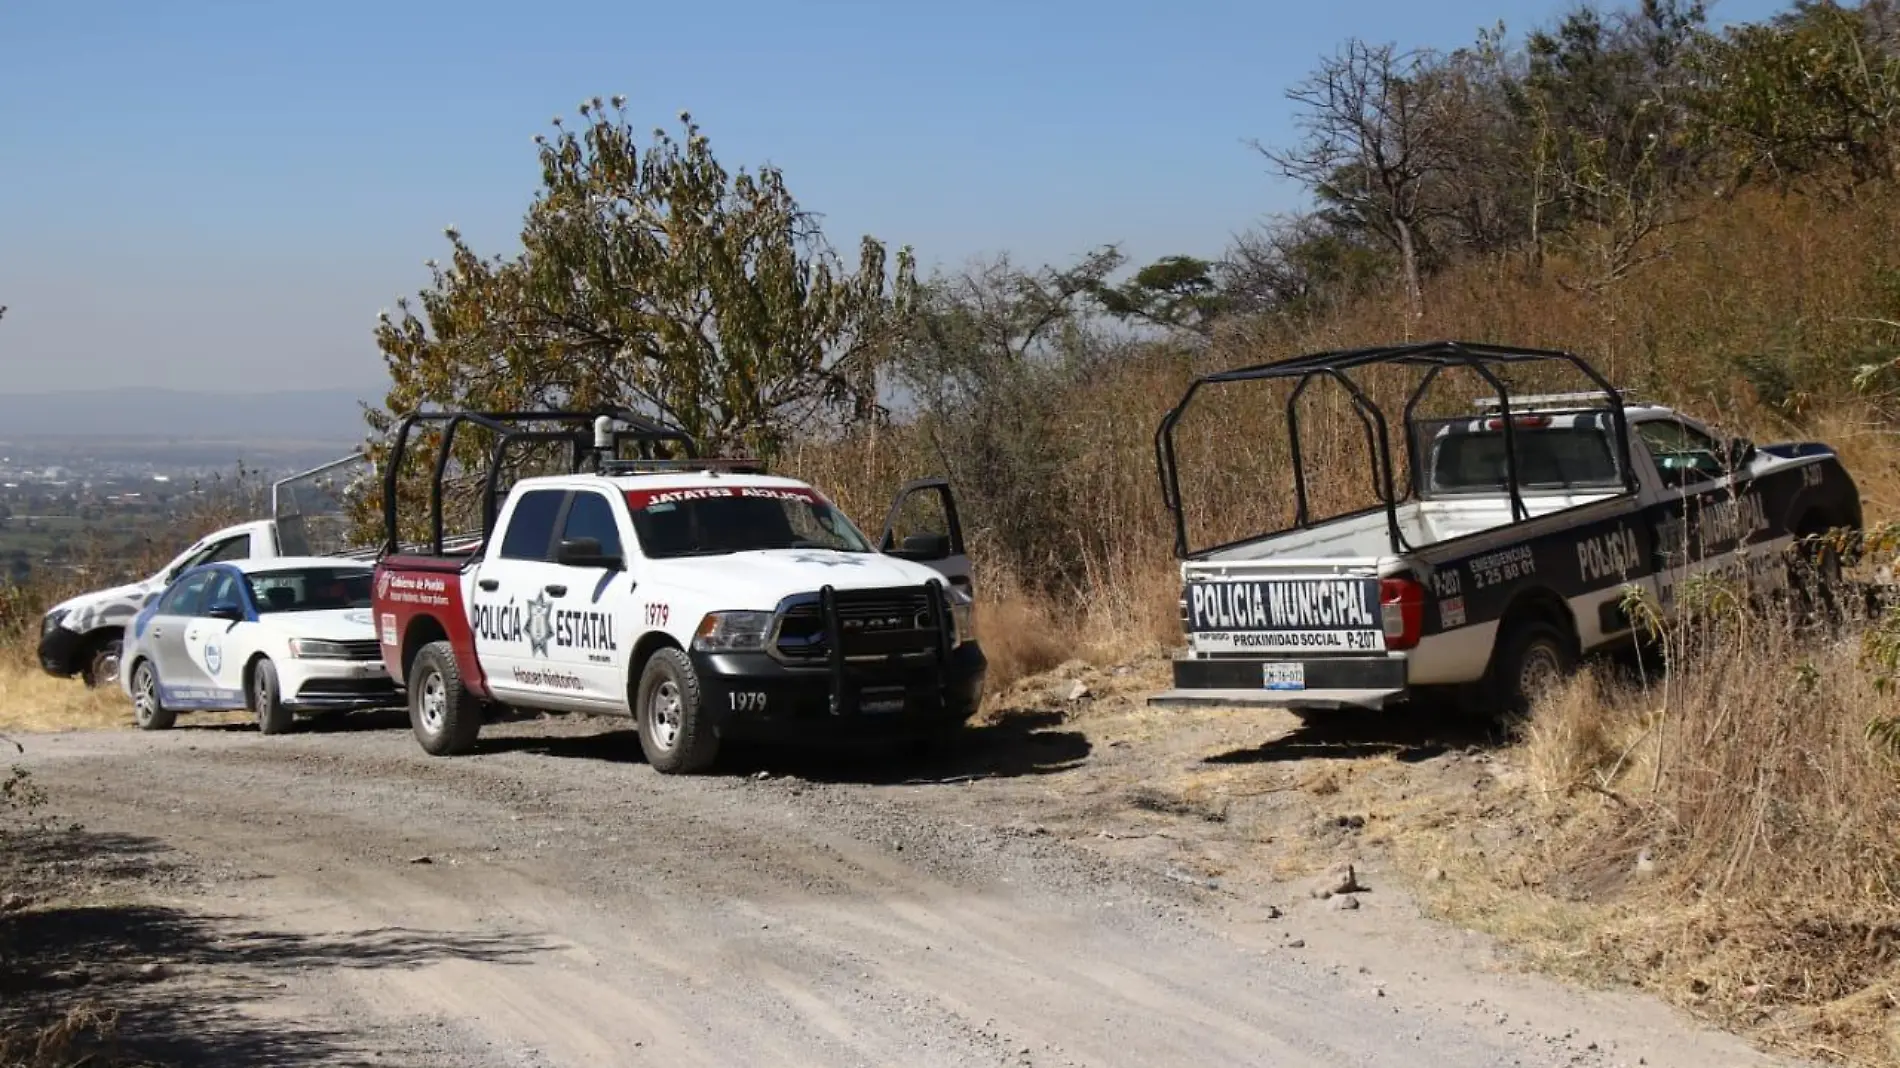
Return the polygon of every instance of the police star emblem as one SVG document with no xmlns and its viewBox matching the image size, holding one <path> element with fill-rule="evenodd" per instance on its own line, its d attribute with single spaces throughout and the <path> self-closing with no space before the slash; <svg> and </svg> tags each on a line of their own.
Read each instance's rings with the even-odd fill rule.
<svg viewBox="0 0 1900 1068">
<path fill-rule="evenodd" d="M 525 603 L 528 613 L 524 630 L 529 642 L 531 653 L 545 657 L 549 655 L 549 641 L 553 633 L 550 615 L 552 606 L 543 594 L 537 594 L 536 598 Z"/>
</svg>

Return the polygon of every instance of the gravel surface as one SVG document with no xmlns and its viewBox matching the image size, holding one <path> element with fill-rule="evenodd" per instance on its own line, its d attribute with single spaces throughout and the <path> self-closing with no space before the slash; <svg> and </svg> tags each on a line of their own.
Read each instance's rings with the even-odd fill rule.
<svg viewBox="0 0 1900 1068">
<path fill-rule="evenodd" d="M 137 903 L 43 912 L 41 927 L 128 961 L 166 961 L 167 975 L 126 1000 L 126 1034 L 186 1063 L 488 1065 L 1185 1065 L 1734 1066 L 1775 1063 L 1639 997 L 1580 991 L 1494 967 L 1483 940 L 1427 923 L 1399 893 L 1356 894 L 1352 910 L 1263 882 L 1208 878 L 1155 859 L 1099 847 L 1074 827 L 1045 825 L 1044 802 L 1141 754 L 1078 750 L 1062 736 L 1017 732 L 979 740 L 943 765 L 904 767 L 873 754 L 847 760 L 742 760 L 712 778 L 660 777 L 640 762 L 634 737 L 618 723 L 573 718 L 491 725 L 476 756 L 441 760 L 423 755 L 400 721 L 374 720 L 268 738 L 231 726 L 29 736 L 23 762 L 47 790 L 59 819 L 82 823 L 62 893 L 143 872 Z"/>
</svg>

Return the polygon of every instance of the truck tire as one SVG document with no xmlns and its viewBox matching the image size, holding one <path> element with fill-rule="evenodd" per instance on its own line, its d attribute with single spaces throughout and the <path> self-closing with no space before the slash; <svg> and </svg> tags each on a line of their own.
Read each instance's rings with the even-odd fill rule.
<svg viewBox="0 0 1900 1068">
<path fill-rule="evenodd" d="M 708 769 L 716 760 L 720 740 L 703 713 L 699 682 L 691 662 L 682 651 L 670 647 L 657 650 L 646 663 L 637 689 L 635 713 L 641 747 L 650 766 L 663 774 L 694 774 Z"/>
<path fill-rule="evenodd" d="M 1508 629 L 1496 653 L 1489 689 L 1498 710 L 1510 715 L 1523 715 L 1528 713 L 1538 693 L 1548 686 L 1560 684 L 1575 671 L 1576 659 L 1570 640 L 1560 628 L 1540 620 L 1518 622 L 1507 620 Z"/>
<path fill-rule="evenodd" d="M 116 684 L 120 676 L 123 639 L 116 637 L 100 643 L 88 656 L 82 667 L 82 679 L 87 688 L 100 688 Z"/>
<path fill-rule="evenodd" d="M 253 669 L 248 694 L 249 706 L 263 735 L 275 735 L 289 732 L 294 724 L 294 714 L 282 701 L 278 675 L 273 663 L 267 657 L 257 661 Z"/>
<path fill-rule="evenodd" d="M 1825 538 L 1831 528 L 1823 519 L 1805 519 L 1797 530 L 1796 539 L 1788 558 L 1788 578 L 1793 608 L 1805 620 L 1821 619 L 1831 615 L 1836 607 L 1836 595 L 1843 580 L 1843 562 L 1839 549 Z"/>
<path fill-rule="evenodd" d="M 133 700 L 136 725 L 142 730 L 153 731 L 170 729 L 175 723 L 176 713 L 163 707 L 159 693 L 156 673 L 149 660 L 141 660 L 135 665 L 133 676 Z"/>
<path fill-rule="evenodd" d="M 411 668 L 408 684 L 408 705 L 413 733 L 425 752 L 438 756 L 465 754 L 474 747 L 482 724 L 481 704 L 463 685 L 453 648 L 445 639 L 426 644 L 418 653 Z"/>
</svg>

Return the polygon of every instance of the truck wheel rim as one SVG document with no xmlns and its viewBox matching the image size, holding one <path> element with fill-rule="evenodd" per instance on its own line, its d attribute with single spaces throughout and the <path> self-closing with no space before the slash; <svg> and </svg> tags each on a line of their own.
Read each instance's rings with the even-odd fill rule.
<svg viewBox="0 0 1900 1068">
<path fill-rule="evenodd" d="M 1519 675 L 1520 692 L 1527 700 L 1534 700 L 1547 691 L 1553 688 L 1561 681 L 1562 669 L 1557 651 L 1548 644 L 1539 642 L 1527 650 Z"/>
<path fill-rule="evenodd" d="M 121 651 L 117 648 L 112 648 L 95 656 L 92 667 L 95 683 L 107 683 L 119 677 L 121 665 Z"/>
<path fill-rule="evenodd" d="M 134 701 L 136 715 L 141 723 L 148 722 L 157 710 L 157 699 L 154 679 L 148 666 L 140 665 L 134 679 Z"/>
<path fill-rule="evenodd" d="M 680 695 L 677 685 L 669 680 L 661 683 L 654 691 L 649 703 L 650 734 L 660 749 L 670 751 L 677 740 L 682 724 L 682 711 Z"/>
<path fill-rule="evenodd" d="M 421 691 L 418 709 L 424 730 L 436 734 L 441 728 L 447 704 L 446 689 L 439 672 L 431 672 L 425 679 Z"/>
</svg>

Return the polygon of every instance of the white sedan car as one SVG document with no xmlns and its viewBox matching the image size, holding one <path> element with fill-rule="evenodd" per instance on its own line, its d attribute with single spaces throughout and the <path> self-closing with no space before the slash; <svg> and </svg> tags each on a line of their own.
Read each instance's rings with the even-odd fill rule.
<svg viewBox="0 0 1900 1068">
<path fill-rule="evenodd" d="M 402 701 L 383 664 L 370 613 L 372 567 L 366 563 L 323 557 L 283 557 L 207 564 L 187 570 L 135 617 L 125 632 L 120 684 L 133 701 L 138 726 L 149 731 L 170 728 L 179 712 L 250 709 L 263 734 L 287 732 L 297 713 L 391 706 Z"/>
</svg>

